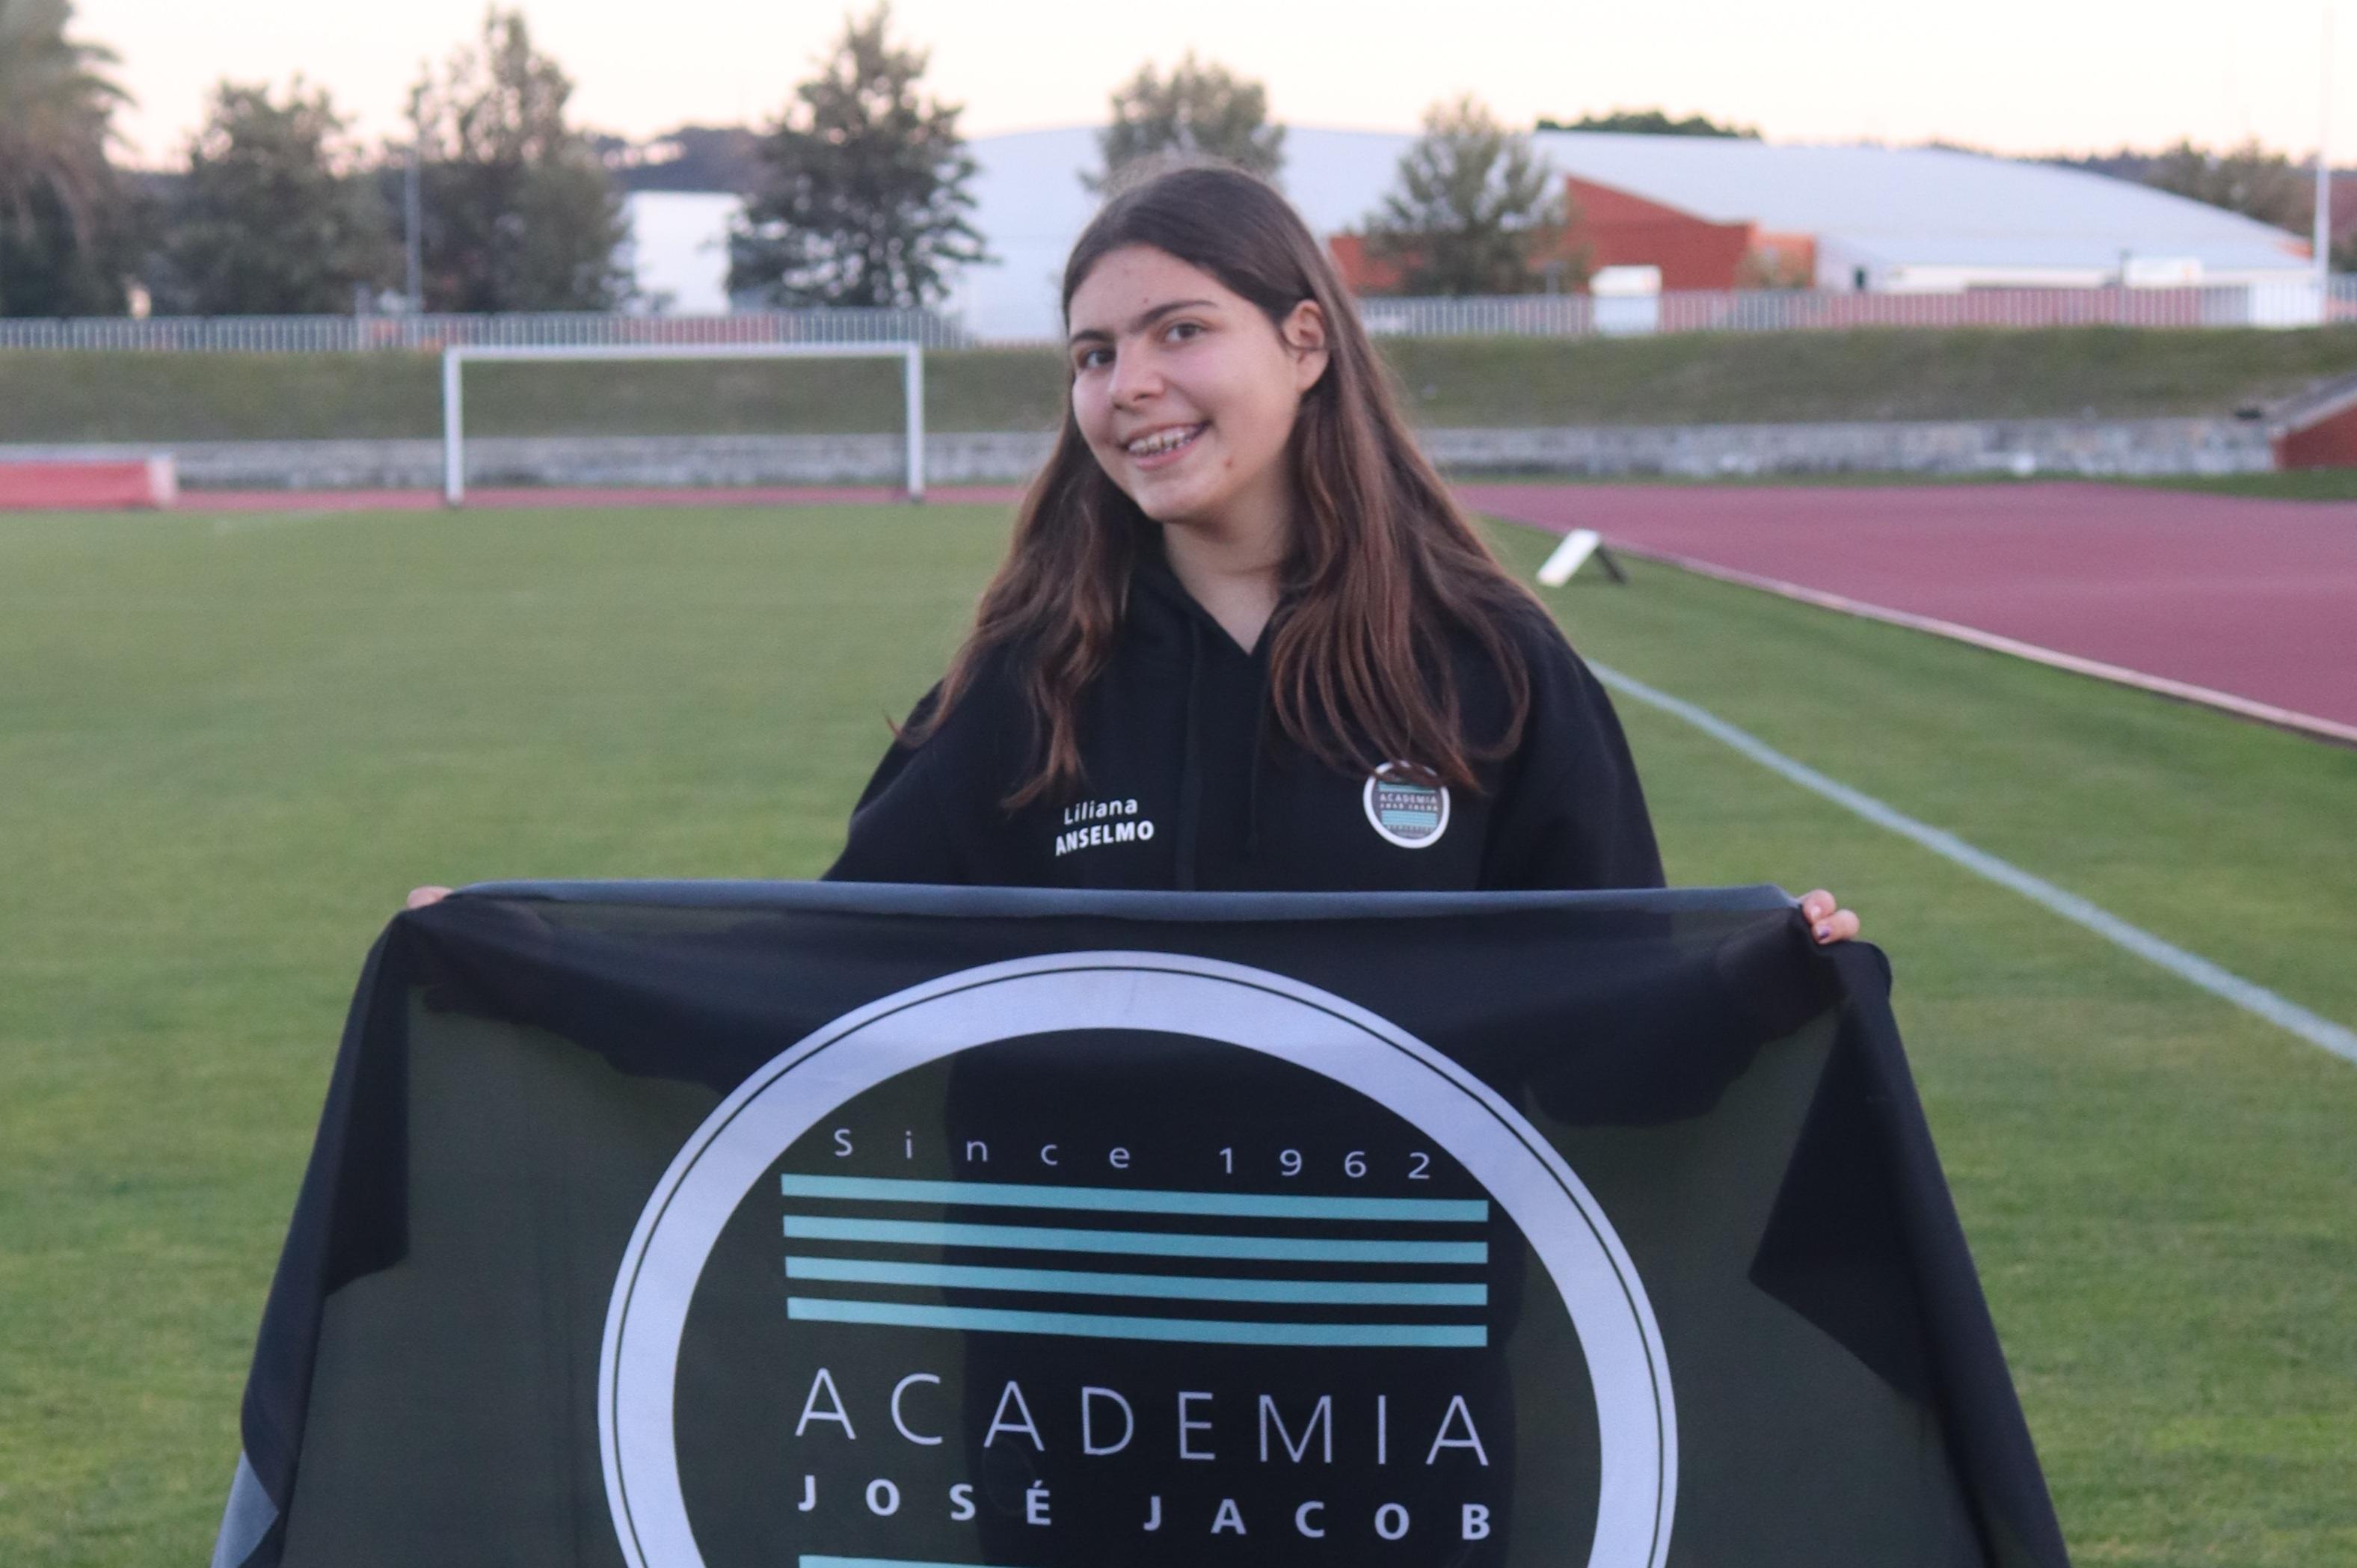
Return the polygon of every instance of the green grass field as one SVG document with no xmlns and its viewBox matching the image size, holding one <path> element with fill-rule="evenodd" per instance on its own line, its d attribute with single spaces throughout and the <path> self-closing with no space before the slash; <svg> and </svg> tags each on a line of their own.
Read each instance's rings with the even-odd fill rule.
<svg viewBox="0 0 2357 1568">
<path fill-rule="evenodd" d="M 351 984 L 363 950 L 412 883 L 511 876 L 808 876 L 824 866 L 887 727 L 937 670 L 1005 534 L 1004 509 L 0 517 L 0 1563 L 33 1568 L 202 1563 L 236 1453 L 236 1400 Z M 1894 957 L 1900 1017 L 2074 1553 L 2084 1563 L 2357 1565 L 2356 1070 L 1770 776 L 1672 718 L 1622 704 L 1675 881 L 1832 885 Z M 1639 563 L 1626 589 L 1580 581 L 1552 598 L 1588 654 L 1719 714 L 1787 752 L 2334 1018 L 2357 1022 L 2357 753 Z M 1500 547 L 1526 573 L 1551 542 L 1502 529 Z"/>
<path fill-rule="evenodd" d="M 1434 427 L 2218 414 L 2286 396 L 2319 379 L 2357 371 L 2357 328 L 2297 330 L 2144 331 L 2115 328 L 1804 331 L 1567 339 L 1379 339 L 1415 419 Z M 0 351 L 0 443 L 438 436 L 438 361 L 433 354 L 234 354 Z M 473 367 L 467 372 L 469 432 L 483 435 L 890 432 L 902 424 L 898 366 L 874 361 Z M 928 422 L 937 431 L 1048 429 L 1058 418 L 1065 376 L 1057 352 L 1040 349 L 939 352 L 927 357 Z"/>
</svg>

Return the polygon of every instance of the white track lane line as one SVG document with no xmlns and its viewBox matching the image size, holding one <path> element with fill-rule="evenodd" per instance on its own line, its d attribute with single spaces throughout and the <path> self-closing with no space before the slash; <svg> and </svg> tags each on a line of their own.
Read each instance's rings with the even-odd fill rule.
<svg viewBox="0 0 2357 1568">
<path fill-rule="evenodd" d="M 1775 773 L 2091 931 L 2205 991 L 2342 1058 L 2357 1064 L 2357 1033 L 2121 919 L 2084 899 L 1817 771 L 1771 747 L 1755 736 L 1701 708 L 1607 667 L 1590 663 L 1598 679 L 1615 692 L 1681 719 Z"/>
</svg>

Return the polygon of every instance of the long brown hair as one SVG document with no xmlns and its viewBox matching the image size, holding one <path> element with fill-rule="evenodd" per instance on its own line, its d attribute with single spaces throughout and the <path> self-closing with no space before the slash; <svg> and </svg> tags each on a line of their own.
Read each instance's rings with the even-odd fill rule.
<svg viewBox="0 0 2357 1568">
<path fill-rule="evenodd" d="M 1538 608 L 1535 599 L 1505 574 L 1424 457 L 1400 413 L 1392 384 L 1325 252 L 1285 199 L 1261 180 L 1232 166 L 1197 163 L 1165 169 L 1125 188 L 1106 203 L 1077 241 L 1062 277 L 1063 307 L 1102 257 L 1125 246 L 1146 245 L 1199 268 L 1280 323 L 1302 300 L 1315 301 L 1325 317 L 1329 365 L 1301 403 L 1289 448 L 1295 497 L 1293 537 L 1280 574 L 1285 602 L 1271 628 L 1271 706 L 1287 737 L 1327 766 L 1350 772 L 1405 761 L 1458 789 L 1478 789 L 1473 762 L 1507 754 L 1518 744 L 1529 704 L 1529 673 L 1502 620 Z M 1082 782 L 1076 713 L 1084 691 L 1107 663 L 1120 628 L 1134 564 L 1157 527 L 1103 470 L 1085 443 L 1068 396 L 1053 453 L 1023 498 L 1009 552 L 983 596 L 973 629 L 950 666 L 933 709 L 902 731 L 904 742 L 920 743 L 939 725 L 994 653 L 1014 656 L 1036 725 L 1036 769 L 1006 800 L 1009 809 Z M 1473 636 L 1496 667 L 1507 699 L 1508 723 L 1486 743 L 1468 736 L 1447 639 L 1455 629 Z"/>
</svg>

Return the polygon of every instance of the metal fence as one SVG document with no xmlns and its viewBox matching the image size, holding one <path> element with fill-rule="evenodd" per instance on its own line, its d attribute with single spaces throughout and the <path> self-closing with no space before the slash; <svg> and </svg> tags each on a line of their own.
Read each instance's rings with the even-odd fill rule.
<svg viewBox="0 0 2357 1568">
<path fill-rule="evenodd" d="M 927 310 L 845 308 L 674 317 L 587 313 L 24 319 L 0 319 L 0 349 L 277 353 L 317 353 L 375 350 L 439 351 L 449 347 L 580 347 L 894 342 L 915 341 L 929 350 L 969 347 L 974 342 L 954 317 Z"/>
<path fill-rule="evenodd" d="M 1580 337 L 1596 331 L 1594 300 L 1583 293 L 1521 296 L 1448 297 L 1366 297 L 1359 302 L 1361 318 L 1370 333 L 1379 336 L 1418 338 L 1503 337 Z"/>
<path fill-rule="evenodd" d="M 1826 291 L 1677 291 L 1635 295 L 1554 295 L 1458 298 L 1369 297 L 1359 302 L 1367 328 L 1377 336 L 1409 338 L 1523 337 L 1560 338 L 1701 332 L 1767 332 L 1867 328 L 2030 328 L 2103 325 L 2153 328 L 2280 328 L 2357 321 L 2357 277 L 2339 276 L 2321 293 L 2309 282 L 2159 287 L 1982 289 L 1949 294 Z M 436 351 L 452 346 L 583 346 L 916 342 L 929 350 L 976 347 L 982 342 L 955 315 L 929 310 L 823 309 L 690 317 L 592 314 L 468 315 L 21 319 L 0 319 L 0 349 L 304 353 L 384 350 Z"/>
<path fill-rule="evenodd" d="M 2357 277 L 2338 276 L 2322 294 L 2309 281 L 2164 288 L 2139 287 L 1978 289 L 1954 293 L 1879 293 L 1836 291 L 1666 291 L 1658 295 L 1567 295 L 1474 298 L 1368 298 L 1361 301 L 1361 317 L 1374 335 L 1413 338 L 1538 337 L 1705 332 L 1767 332 L 1867 328 L 2032 328 L 2099 325 L 2161 328 L 2309 326 L 2357 321 Z"/>
</svg>

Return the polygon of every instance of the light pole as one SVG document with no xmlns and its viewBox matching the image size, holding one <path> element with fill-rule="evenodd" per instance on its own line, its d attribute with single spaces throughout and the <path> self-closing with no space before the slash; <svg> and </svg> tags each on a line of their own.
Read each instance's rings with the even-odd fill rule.
<svg viewBox="0 0 2357 1568">
<path fill-rule="evenodd" d="M 420 229 L 422 206 L 421 190 L 420 150 L 417 141 L 412 139 L 404 178 L 405 292 L 411 314 L 422 314 L 422 242 Z"/>
<path fill-rule="evenodd" d="M 404 178 L 404 207 L 405 246 L 405 292 L 411 315 L 423 314 L 422 220 L 422 144 L 424 135 L 422 93 L 413 90 L 410 107 L 413 131 Z"/>
<path fill-rule="evenodd" d="M 2319 299 L 2319 320 L 2330 318 L 2330 247 L 2331 231 L 2330 160 L 2328 151 L 2331 70 L 2330 65 L 2332 10 L 2328 4 L 2323 14 L 2319 127 L 2316 160 L 2312 250 Z"/>
</svg>

